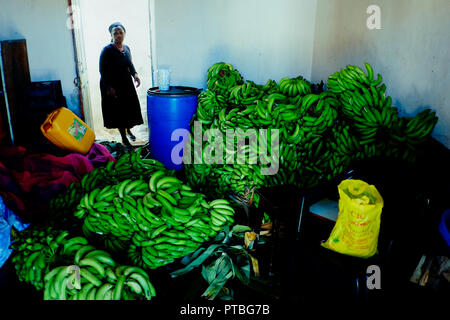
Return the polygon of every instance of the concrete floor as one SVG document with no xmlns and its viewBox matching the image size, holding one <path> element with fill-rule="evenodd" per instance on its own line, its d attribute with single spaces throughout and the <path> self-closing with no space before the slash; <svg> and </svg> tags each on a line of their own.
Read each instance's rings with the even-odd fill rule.
<svg viewBox="0 0 450 320">
<path fill-rule="evenodd" d="M 133 146 L 139 146 L 144 145 L 148 143 L 149 137 L 149 133 L 148 126 L 144 125 L 137 126 L 131 129 L 132 133 L 136 136 L 136 141 L 129 140 Z M 119 131 L 116 129 L 108 129 L 104 128 L 101 130 L 96 130 L 96 141 L 105 141 L 103 140 L 111 141 L 115 141 L 122 142 L 122 140 Z"/>
</svg>

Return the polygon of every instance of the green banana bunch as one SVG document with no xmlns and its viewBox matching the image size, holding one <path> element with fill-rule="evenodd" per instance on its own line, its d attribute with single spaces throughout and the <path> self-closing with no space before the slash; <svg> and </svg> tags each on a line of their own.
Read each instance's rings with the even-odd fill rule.
<svg viewBox="0 0 450 320">
<path fill-rule="evenodd" d="M 165 168 L 162 164 L 156 160 L 150 159 L 142 159 L 141 156 L 142 149 L 140 148 L 135 152 L 126 154 L 121 157 L 115 162 L 109 162 L 106 166 L 96 169 L 83 176 L 79 184 L 72 183 L 67 190 L 52 199 L 49 205 L 49 214 L 52 218 L 50 223 L 56 223 L 61 225 L 74 224 L 70 218 L 73 214 L 81 200 L 86 194 L 96 189 L 105 187 L 116 184 L 128 178 L 136 179 L 147 176 L 153 172 Z"/>
<path fill-rule="evenodd" d="M 133 242 L 129 249 L 129 256 L 133 263 L 147 268 L 154 269 L 173 262 L 177 259 L 182 257 L 198 249 L 203 243 L 216 235 L 225 226 L 233 222 L 234 209 L 230 205 L 228 201 L 223 199 L 218 199 L 214 200 L 209 203 L 204 200 L 204 197 L 189 191 L 188 196 L 180 200 L 180 206 L 172 208 L 170 213 L 169 209 L 163 208 L 159 217 L 164 222 L 158 226 L 156 225 L 147 231 L 140 231 L 134 235 Z"/>
<path fill-rule="evenodd" d="M 271 79 L 269 79 L 264 86 L 261 87 L 261 90 L 266 94 L 264 95 L 269 95 L 275 93 L 280 93 L 280 89 L 276 81 Z"/>
<path fill-rule="evenodd" d="M 365 62 L 364 64 L 367 71 L 367 76 L 362 69 L 357 66 L 351 65 L 347 65 L 346 68 L 336 72 L 329 76 L 327 86 L 328 91 L 339 94 L 348 90 L 352 90 L 366 88 L 379 85 L 382 80 L 380 73 L 375 81 L 373 78 L 373 69 L 369 63 Z"/>
<path fill-rule="evenodd" d="M 361 148 L 359 140 L 355 138 L 355 135 L 351 131 L 349 124 L 340 124 L 332 128 L 332 131 L 334 140 L 329 141 L 329 148 L 331 148 L 333 153 L 337 153 L 348 158 L 350 158 Z"/>
<path fill-rule="evenodd" d="M 57 231 L 50 227 L 44 229 L 31 227 L 21 232 L 15 233 L 11 247 L 13 250 L 12 262 L 15 268 L 19 280 L 26 282 L 32 285 L 38 290 L 42 290 L 44 285 L 44 275 L 48 270 L 50 265 L 54 263 L 58 260 L 57 252 L 64 240 L 70 234 L 65 231 Z"/>
<path fill-rule="evenodd" d="M 205 201 L 203 194 L 193 192 L 191 188 L 178 182 L 170 181 L 170 177 L 165 177 L 157 172 L 149 179 L 150 191 L 155 192 L 154 198 L 151 194 L 147 195 L 148 199 L 144 203 L 144 213 L 149 224 L 147 229 L 142 229 L 134 234 L 133 243 L 130 247 L 129 255 L 134 263 L 153 269 L 172 262 L 176 259 L 180 258 L 191 252 L 195 251 L 202 243 L 221 230 L 223 226 L 234 222 L 232 217 L 234 210 L 226 200 L 216 200 L 211 203 L 219 205 L 218 212 L 212 211 L 209 216 L 207 210 L 212 206 Z M 179 188 L 173 188 L 173 183 L 177 184 Z M 219 214 L 227 214 L 225 219 Z"/>
<path fill-rule="evenodd" d="M 334 94 L 327 92 L 323 92 L 319 94 L 310 94 L 305 96 L 302 100 L 300 108 L 302 115 L 303 113 L 302 122 L 302 129 L 305 131 L 310 131 L 322 133 L 332 126 L 338 115 L 338 110 L 339 103 Z"/>
<path fill-rule="evenodd" d="M 397 118 L 397 124 L 393 126 L 390 135 L 391 140 L 389 141 L 389 145 L 386 152 L 388 156 L 398 157 L 404 160 L 414 161 L 416 157 L 416 151 L 417 145 L 421 144 L 427 141 L 437 122 L 436 112 L 432 111 L 429 109 L 425 109 L 417 114 L 415 117 L 409 117 Z"/>
<path fill-rule="evenodd" d="M 230 88 L 229 93 L 229 97 L 228 101 L 233 104 L 242 106 L 254 104 L 258 100 L 263 96 L 264 92 L 257 85 L 250 81 L 247 81 L 246 83 L 234 86 Z"/>
<path fill-rule="evenodd" d="M 213 91 L 217 94 L 225 97 L 229 97 L 229 89 L 235 86 L 243 83 L 243 79 L 237 70 L 234 69 L 233 65 L 227 63 L 221 62 L 215 64 L 208 69 L 207 76 L 207 85 L 208 89 Z"/>
<path fill-rule="evenodd" d="M 209 206 L 203 194 L 194 192 L 190 187 L 174 176 L 168 175 L 166 170 L 160 170 L 153 173 L 148 181 L 127 179 L 114 186 L 107 186 L 101 189 L 97 188 L 83 197 L 75 213 L 76 217 L 83 220 L 83 231 L 88 238 L 98 236 L 111 244 L 105 246 L 114 251 L 127 251 L 132 262 L 138 266 L 149 268 L 155 268 L 172 262 L 195 250 L 224 226 L 234 222 L 230 211 L 234 211 L 229 204 L 220 203 L 218 210 L 208 213 Z M 178 241 L 166 240 L 171 237 L 182 238 Z M 223 217 L 219 214 L 228 213 Z"/>
<path fill-rule="evenodd" d="M 356 154 L 356 158 L 365 158 L 382 154 L 414 160 L 415 145 L 422 143 L 429 137 L 438 119 L 432 111 L 427 109 L 418 114 L 415 118 L 406 117 L 402 119 L 398 115 L 398 109 L 392 106 L 392 98 L 385 95 L 386 87 L 382 82 L 382 77 L 379 73 L 375 79 L 372 67 L 366 61 L 364 64 L 367 71 L 367 76 L 358 66 L 349 66 L 330 76 L 327 86 L 329 91 L 337 94 L 342 104 L 342 111 L 347 120 L 353 122 L 356 136 L 361 147 Z"/>
<path fill-rule="evenodd" d="M 155 289 L 150 281 L 147 273 L 142 269 L 136 266 L 117 266 L 110 254 L 103 250 L 99 250 L 88 244 L 87 238 L 79 237 L 73 237 L 65 242 L 62 254 L 70 264 L 66 265 L 60 265 L 48 271 L 44 277 L 44 300 L 131 300 L 143 298 L 149 300 L 156 295 Z"/>
<path fill-rule="evenodd" d="M 240 198 L 253 193 L 248 191 L 263 186 L 291 184 L 301 187 L 311 187 L 323 180 L 331 180 L 343 172 L 350 164 L 352 159 L 362 159 L 384 155 L 413 160 L 416 146 L 427 140 L 437 121 L 436 114 L 425 110 L 414 118 L 399 117 L 397 108 L 392 105 L 392 98 L 386 95 L 386 87 L 380 74 L 375 74 L 371 65 L 365 61 L 365 71 L 354 65 L 349 65 L 329 76 L 326 92 L 312 93 L 311 84 L 300 76 L 296 78 L 282 78 L 278 85 L 271 79 L 264 85 L 258 85 L 249 80 L 227 88 L 227 95 L 221 93 L 226 100 L 220 102 L 218 108 L 216 102 L 206 103 L 202 102 L 201 110 L 197 116 L 206 125 L 202 127 L 204 133 L 209 129 L 219 129 L 223 134 L 228 129 L 278 129 L 280 134 L 280 165 L 278 173 L 272 176 L 261 176 L 261 166 L 255 162 L 237 163 L 225 165 L 209 164 L 186 165 L 187 183 L 211 197 L 222 197 L 230 193 Z M 245 158 L 256 160 L 261 156 L 258 145 L 253 142 L 249 145 L 241 147 Z M 208 80 L 217 77 L 220 70 L 234 70 L 231 65 L 220 63 L 211 67 L 208 73 Z M 233 151 L 224 141 L 224 163 L 232 163 L 226 160 L 236 159 L 237 144 L 233 143 Z M 205 105 L 213 105 L 214 113 L 206 111 Z M 203 147 L 203 154 L 211 147 L 207 142 Z M 213 84 L 210 80 L 208 87 L 210 91 Z"/>
<path fill-rule="evenodd" d="M 305 137 L 305 132 L 300 124 L 301 114 L 297 104 L 305 93 L 311 93 L 310 84 L 300 76 L 292 80 L 301 90 L 291 89 L 291 96 L 294 91 L 297 95 L 294 100 L 290 96 L 280 93 L 281 86 L 289 95 L 289 85 L 286 79 L 280 82 L 279 88 L 273 80 L 269 80 L 264 86 L 257 85 L 250 81 L 242 85 L 233 87 L 230 92 L 229 104 L 238 105 L 238 108 L 222 108 L 217 115 L 217 123 L 213 120 L 210 128 L 217 127 L 223 132 L 228 129 L 268 128 L 267 129 L 275 128 L 280 130 L 284 136 L 289 137 L 286 145 L 296 144 Z M 294 150 L 281 156 L 281 173 L 275 178 L 261 176 L 259 165 L 235 165 L 231 166 L 205 165 L 185 166 L 189 173 L 187 182 L 191 185 L 213 197 L 223 195 L 230 191 L 236 194 L 241 194 L 247 190 L 279 181 L 289 183 L 293 183 L 296 176 L 295 171 L 291 169 L 299 166 L 296 158 L 297 152 Z M 257 157 L 261 156 L 257 145 L 253 145 L 243 151 L 244 156 L 248 158 L 251 149 Z M 230 152 L 224 158 L 224 163 L 236 151 Z M 250 99 L 243 93 L 252 92 L 252 87 L 254 93 L 250 95 Z M 336 112 L 332 112 L 328 117 L 334 117 Z M 209 144 L 204 144 L 203 149 L 209 148 Z M 255 98 L 259 99 L 254 104 Z M 248 104 L 243 100 L 248 99 Z M 224 150 L 228 147 L 224 144 Z M 290 161 L 284 161 L 285 157 Z M 243 175 L 240 170 L 245 171 Z"/>
<path fill-rule="evenodd" d="M 50 227 L 45 228 L 34 227 L 14 235 L 12 247 L 15 251 L 12 261 L 16 269 L 19 279 L 35 286 L 37 290 L 44 290 L 44 300 L 67 300 L 105 300 L 138 299 L 142 298 L 149 299 L 155 296 L 155 290 L 148 277 L 146 272 L 136 266 L 117 266 L 109 253 L 105 251 L 97 249 L 89 244 L 86 238 L 78 237 L 68 238 L 69 232 L 56 230 Z"/>
<path fill-rule="evenodd" d="M 149 186 L 147 181 L 139 179 L 137 180 L 127 179 L 114 186 L 107 186 L 101 189 L 97 188 L 83 197 L 74 215 L 80 219 L 84 219 L 84 224 L 85 228 L 93 233 L 97 233 L 106 236 L 112 235 L 120 240 L 129 241 L 131 236 L 129 233 L 135 231 L 139 224 L 138 217 L 129 213 L 134 213 L 137 207 L 136 198 L 142 197 L 149 192 Z"/>
<path fill-rule="evenodd" d="M 405 137 L 409 144 L 415 145 L 416 144 L 422 143 L 428 138 L 435 126 L 438 120 L 436 116 L 436 112 L 432 111 L 429 109 L 425 109 L 417 114 L 415 117 L 406 122 L 404 129 L 404 133 Z"/>
<path fill-rule="evenodd" d="M 279 83 L 280 92 L 285 95 L 290 97 L 294 97 L 299 95 L 302 96 L 306 95 L 311 93 L 311 83 L 305 79 L 301 76 L 299 76 L 295 78 L 282 78 Z"/>
<path fill-rule="evenodd" d="M 219 102 L 215 93 L 211 90 L 207 90 L 200 93 L 198 97 L 197 120 L 201 121 L 205 125 L 211 124 L 213 119 L 216 115 L 220 109 Z"/>
</svg>

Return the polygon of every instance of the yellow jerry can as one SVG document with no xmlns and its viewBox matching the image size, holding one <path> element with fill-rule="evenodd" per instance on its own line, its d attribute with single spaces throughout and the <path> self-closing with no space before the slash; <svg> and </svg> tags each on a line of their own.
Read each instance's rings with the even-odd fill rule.
<svg viewBox="0 0 450 320">
<path fill-rule="evenodd" d="M 41 126 L 41 130 L 44 136 L 56 146 L 62 149 L 83 154 L 87 154 L 93 145 L 95 138 L 95 134 L 93 130 L 75 114 L 67 108 L 63 107 L 51 112 L 45 121 Z"/>
</svg>

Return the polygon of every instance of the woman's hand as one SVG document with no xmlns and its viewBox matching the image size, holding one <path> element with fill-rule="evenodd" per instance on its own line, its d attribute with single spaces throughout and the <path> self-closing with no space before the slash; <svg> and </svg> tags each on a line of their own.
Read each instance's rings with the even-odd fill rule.
<svg viewBox="0 0 450 320">
<path fill-rule="evenodd" d="M 140 86 L 141 82 L 141 81 L 137 74 L 135 74 L 134 77 L 134 79 L 136 83 L 136 88 L 138 88 Z"/>
<path fill-rule="evenodd" d="M 115 98 L 117 97 L 116 94 L 116 92 L 114 88 L 110 87 L 108 87 L 107 91 L 107 95 L 111 96 Z"/>
</svg>

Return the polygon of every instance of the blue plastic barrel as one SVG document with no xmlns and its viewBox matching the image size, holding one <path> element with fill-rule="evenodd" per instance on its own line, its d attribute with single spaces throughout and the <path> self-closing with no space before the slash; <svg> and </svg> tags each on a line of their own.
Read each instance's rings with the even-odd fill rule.
<svg viewBox="0 0 450 320">
<path fill-rule="evenodd" d="M 201 90 L 196 88 L 180 86 L 171 86 L 169 90 L 160 91 L 157 87 L 149 89 L 147 93 L 147 112 L 150 131 L 149 133 L 150 137 L 149 142 L 151 157 L 161 162 L 169 169 L 179 170 L 183 168 L 183 164 L 174 163 L 172 156 L 172 149 L 184 139 L 180 137 L 178 141 L 172 141 L 172 133 L 178 129 L 184 129 L 190 132 L 190 122 L 193 116 L 196 112 L 198 96 Z M 178 156 L 183 156 L 181 151 Z"/>
<path fill-rule="evenodd" d="M 446 242 L 448 246 L 449 250 L 450 248 L 450 209 L 448 209 L 442 214 L 441 221 L 439 226 L 439 230 L 442 236 Z"/>
</svg>

